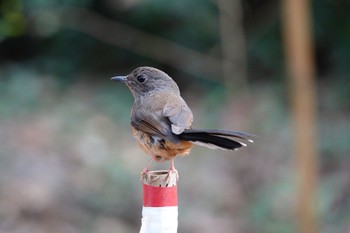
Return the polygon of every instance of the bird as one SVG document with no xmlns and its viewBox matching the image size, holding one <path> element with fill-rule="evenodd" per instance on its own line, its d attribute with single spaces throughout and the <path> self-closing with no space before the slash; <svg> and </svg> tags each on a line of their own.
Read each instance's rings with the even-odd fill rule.
<svg viewBox="0 0 350 233">
<path fill-rule="evenodd" d="M 153 160 L 160 162 L 171 160 L 171 165 L 168 171 L 176 171 L 174 164 L 174 158 L 189 155 L 193 144 L 207 147 L 213 149 L 235 150 L 247 146 L 246 142 L 252 142 L 255 135 L 248 133 L 238 131 L 211 129 L 192 129 L 193 115 L 191 110 L 181 96 L 179 88 L 175 81 L 166 73 L 156 68 L 145 66 L 134 69 L 129 75 L 111 77 L 111 80 L 125 84 L 130 90 L 134 98 L 134 103 L 130 114 L 131 126 L 133 134 L 142 150 L 151 157 L 150 161 L 141 174 L 146 174 Z"/>
</svg>

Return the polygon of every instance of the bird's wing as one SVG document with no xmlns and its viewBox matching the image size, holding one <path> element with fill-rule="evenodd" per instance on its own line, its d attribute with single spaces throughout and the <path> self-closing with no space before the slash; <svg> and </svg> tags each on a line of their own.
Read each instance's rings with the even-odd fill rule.
<svg viewBox="0 0 350 233">
<path fill-rule="evenodd" d="M 172 134 L 172 132 L 170 126 L 171 124 L 167 118 L 160 119 L 157 115 L 158 114 L 146 114 L 144 111 L 140 110 L 134 112 L 131 117 L 131 122 L 132 126 L 138 130 L 163 139 L 169 140 L 177 144 L 178 140 L 178 139 L 176 135 Z"/>
<path fill-rule="evenodd" d="M 181 101 L 180 104 L 175 105 L 173 104 L 166 104 L 163 108 L 163 116 L 168 118 L 170 120 L 171 124 L 171 130 L 174 134 L 178 135 L 182 133 L 185 130 L 191 128 L 192 123 L 193 119 L 193 115 L 191 111 L 184 101 Z"/>
</svg>

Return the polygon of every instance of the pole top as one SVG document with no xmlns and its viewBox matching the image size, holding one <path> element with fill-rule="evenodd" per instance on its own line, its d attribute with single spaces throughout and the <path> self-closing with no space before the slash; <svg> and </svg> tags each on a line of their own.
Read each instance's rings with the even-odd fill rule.
<svg viewBox="0 0 350 233">
<path fill-rule="evenodd" d="M 149 171 L 143 174 L 142 173 L 141 181 L 145 184 L 150 186 L 159 187 L 173 187 L 177 185 L 178 178 L 178 174 L 177 170 L 157 170 L 155 171 Z"/>
</svg>

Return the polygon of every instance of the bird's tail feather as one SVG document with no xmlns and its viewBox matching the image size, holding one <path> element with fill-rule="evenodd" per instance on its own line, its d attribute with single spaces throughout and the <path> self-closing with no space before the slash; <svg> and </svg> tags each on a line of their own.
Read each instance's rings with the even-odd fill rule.
<svg viewBox="0 0 350 233">
<path fill-rule="evenodd" d="M 242 132 L 235 131 L 219 130 L 209 130 L 205 129 L 203 130 L 191 129 L 188 129 L 178 136 L 182 140 L 190 141 L 196 144 L 214 149 L 218 148 L 223 149 L 230 150 L 234 150 L 247 145 L 239 140 L 253 142 L 252 138 L 257 137 L 254 135 Z M 232 139 L 235 138 L 236 140 Z"/>
</svg>

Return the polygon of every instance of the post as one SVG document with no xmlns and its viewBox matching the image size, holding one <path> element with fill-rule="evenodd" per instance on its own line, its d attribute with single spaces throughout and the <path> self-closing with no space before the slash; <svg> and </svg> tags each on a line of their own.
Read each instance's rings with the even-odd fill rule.
<svg viewBox="0 0 350 233">
<path fill-rule="evenodd" d="M 176 170 L 172 171 L 161 170 L 159 171 L 150 171 L 142 176 L 143 188 L 143 200 L 142 219 L 142 223 L 140 233 L 176 233 L 178 225 L 178 209 L 177 186 L 178 174 Z"/>
<path fill-rule="evenodd" d="M 287 65 L 290 79 L 292 107 L 292 115 L 294 123 L 294 135 L 296 159 L 296 167 L 298 192 L 297 209 L 298 224 L 300 233 L 313 233 L 318 232 L 318 226 L 315 203 L 317 196 L 317 174 L 318 157 L 315 143 L 316 117 L 315 63 L 314 58 L 312 34 L 310 0 L 283 0 L 283 10 L 284 22 L 283 27 Z"/>
</svg>

